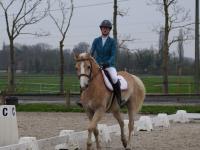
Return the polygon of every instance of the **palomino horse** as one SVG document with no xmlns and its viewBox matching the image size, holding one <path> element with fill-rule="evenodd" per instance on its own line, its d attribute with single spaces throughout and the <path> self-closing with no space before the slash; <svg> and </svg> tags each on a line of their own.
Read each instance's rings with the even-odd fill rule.
<svg viewBox="0 0 200 150">
<path fill-rule="evenodd" d="M 108 112 L 108 105 L 112 96 L 112 92 L 107 89 L 104 83 L 103 75 L 99 66 L 93 58 L 87 53 L 83 53 L 79 54 L 75 54 L 75 57 L 77 74 L 80 80 L 80 84 L 82 92 L 81 95 L 81 101 L 90 121 L 88 128 L 88 133 L 87 148 L 88 150 L 92 149 L 92 133 L 93 131 L 96 141 L 96 146 L 98 150 L 101 149 L 99 140 L 98 135 L 99 133 L 97 128 L 97 124 L 101 119 L 106 112 Z M 144 101 L 145 93 L 145 88 L 141 80 L 137 77 L 126 72 L 123 71 L 118 73 L 118 74 L 123 76 L 128 82 L 128 89 L 122 92 L 122 98 L 126 100 L 127 104 L 129 119 L 128 130 L 129 128 L 128 142 L 124 132 L 124 122 L 120 114 L 120 107 L 115 99 L 109 107 L 109 112 L 112 112 L 114 117 L 116 118 L 120 126 L 121 132 L 121 139 L 123 146 L 127 149 L 131 149 L 131 138 L 133 134 L 134 126 L 134 119 L 135 115 L 139 110 Z"/>
</svg>

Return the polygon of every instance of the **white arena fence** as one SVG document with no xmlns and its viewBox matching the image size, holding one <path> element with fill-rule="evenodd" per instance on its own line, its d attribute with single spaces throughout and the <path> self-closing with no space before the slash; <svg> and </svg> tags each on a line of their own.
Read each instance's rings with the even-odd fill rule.
<svg viewBox="0 0 200 150">
<path fill-rule="evenodd" d="M 26 92 L 29 91 L 27 92 L 38 93 L 45 93 L 49 92 L 54 93 L 58 93 L 59 91 L 59 84 L 55 84 L 41 83 L 30 83 L 18 82 L 16 83 L 17 89 L 18 91 L 22 91 L 21 90 Z"/>
<path fill-rule="evenodd" d="M 4 147 L 0 147 L 0 150 L 48 150 L 52 149 L 57 150 L 65 149 L 72 150 L 80 149 L 80 145 L 84 143 L 86 145 L 86 141 L 88 132 L 86 131 L 75 132 L 74 130 L 62 130 L 59 136 L 52 137 L 44 139 L 40 139 L 38 140 L 34 137 L 21 137 L 19 140 L 18 144 L 14 144 L 5 146 Z M 184 110 L 178 110 L 176 114 L 170 115 L 169 115 L 162 113 L 154 117 L 145 116 L 141 116 L 139 120 L 135 122 L 135 125 L 136 131 L 149 131 L 149 132 L 153 130 L 153 128 L 158 127 L 168 128 L 170 125 L 170 121 L 175 122 L 186 123 L 194 119 L 200 119 L 200 114 L 196 113 L 188 113 Z M 104 144 L 104 147 L 109 148 L 110 148 L 111 138 L 113 134 L 118 135 L 120 135 L 120 129 L 118 124 L 108 126 L 105 124 L 98 124 L 99 133 L 100 139 Z M 125 126 L 125 133 L 128 133 L 128 120 L 124 120 Z M 95 139 L 93 136 L 93 141 L 94 143 Z"/>
</svg>

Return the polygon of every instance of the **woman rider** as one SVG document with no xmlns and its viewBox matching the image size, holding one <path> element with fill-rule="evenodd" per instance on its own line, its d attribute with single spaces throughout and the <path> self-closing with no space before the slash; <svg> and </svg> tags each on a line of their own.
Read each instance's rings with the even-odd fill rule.
<svg viewBox="0 0 200 150">
<path fill-rule="evenodd" d="M 109 35 L 110 32 L 112 28 L 112 25 L 110 21 L 108 20 L 103 20 L 99 27 L 100 27 L 101 32 L 101 36 L 94 39 L 91 50 L 91 55 L 95 58 L 97 62 L 104 70 L 108 71 L 109 74 L 111 78 L 113 87 L 114 89 L 114 94 L 116 95 L 118 103 L 121 107 L 124 105 L 125 105 L 126 101 L 121 99 L 121 95 L 120 82 L 117 76 L 117 72 L 115 66 L 115 59 L 117 51 L 116 46 L 116 41 L 112 38 Z"/>
</svg>

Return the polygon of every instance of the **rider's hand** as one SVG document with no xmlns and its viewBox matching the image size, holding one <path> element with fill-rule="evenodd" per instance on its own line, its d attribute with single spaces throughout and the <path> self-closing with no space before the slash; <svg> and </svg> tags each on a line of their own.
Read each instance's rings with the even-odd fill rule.
<svg viewBox="0 0 200 150">
<path fill-rule="evenodd" d="M 109 64 L 107 63 L 101 63 L 100 65 L 102 69 L 105 69 L 109 67 Z"/>
</svg>

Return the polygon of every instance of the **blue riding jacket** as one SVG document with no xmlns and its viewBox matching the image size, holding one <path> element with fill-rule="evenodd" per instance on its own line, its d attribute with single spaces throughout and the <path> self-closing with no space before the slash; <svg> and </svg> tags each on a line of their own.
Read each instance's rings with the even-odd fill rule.
<svg viewBox="0 0 200 150">
<path fill-rule="evenodd" d="M 95 38 L 92 44 L 91 53 L 92 56 L 94 56 L 98 64 L 105 64 L 105 63 L 109 65 L 109 67 L 115 67 L 115 63 L 116 49 L 116 43 L 114 39 L 108 36 L 107 40 L 105 42 L 104 47 L 102 44 L 102 37 Z"/>
</svg>

